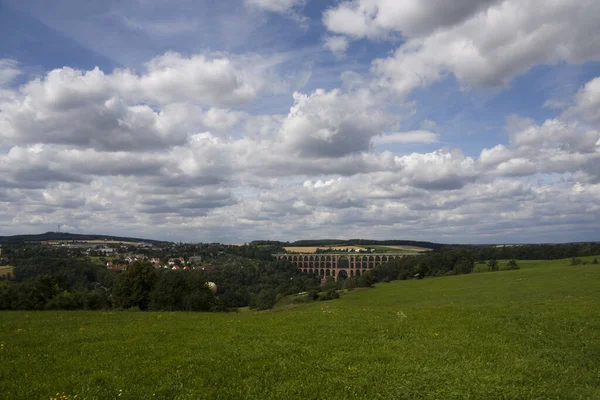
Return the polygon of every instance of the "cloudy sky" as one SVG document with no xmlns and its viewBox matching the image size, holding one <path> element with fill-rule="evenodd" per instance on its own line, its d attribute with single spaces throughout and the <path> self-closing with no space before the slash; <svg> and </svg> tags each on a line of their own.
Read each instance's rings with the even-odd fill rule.
<svg viewBox="0 0 600 400">
<path fill-rule="evenodd" d="M 46 0 L 0 0 L 0 235 L 43 232 L 60 228 L 71 232 L 128 235 L 168 240 L 236 243 L 257 239 L 345 238 L 416 239 L 455 243 L 508 243 L 600 240 L 600 2 L 596 0 L 220 0 L 114 0 L 100 1 Z"/>
</svg>

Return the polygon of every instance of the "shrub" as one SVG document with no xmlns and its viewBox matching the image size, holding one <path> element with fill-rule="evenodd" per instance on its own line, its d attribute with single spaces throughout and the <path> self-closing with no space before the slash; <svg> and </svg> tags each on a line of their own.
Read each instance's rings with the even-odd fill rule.
<svg viewBox="0 0 600 400">
<path fill-rule="evenodd" d="M 579 265 L 583 264 L 583 261 L 579 258 L 575 258 L 574 256 L 571 260 L 571 265 Z"/>
<path fill-rule="evenodd" d="M 335 290 L 337 288 L 337 284 L 333 278 L 329 277 L 328 277 L 326 282 L 322 285 L 322 290 L 325 291 Z"/>
<path fill-rule="evenodd" d="M 256 307 L 260 310 L 264 310 L 272 308 L 274 306 L 276 299 L 276 292 L 272 289 L 262 289 L 259 293 L 256 298 Z"/>
<path fill-rule="evenodd" d="M 317 300 L 319 297 L 318 291 L 314 289 L 308 291 L 307 297 L 311 300 Z"/>
<path fill-rule="evenodd" d="M 324 294 L 320 296 L 319 295 L 319 300 L 324 301 L 331 300 L 339 298 L 339 295 L 337 291 L 333 289 L 331 289 Z"/>
<path fill-rule="evenodd" d="M 376 279 L 372 275 L 371 271 L 362 274 L 359 279 L 359 287 L 372 287 L 373 284 L 376 283 Z"/>
<path fill-rule="evenodd" d="M 506 270 L 516 270 L 520 269 L 515 260 L 510 260 L 507 265 Z"/>
<path fill-rule="evenodd" d="M 461 258 L 455 262 L 454 267 L 455 268 L 453 268 L 457 274 L 467 274 L 472 272 L 474 268 L 474 263 L 473 261 L 468 259 L 469 258 Z"/>
<path fill-rule="evenodd" d="M 82 308 L 82 306 L 75 295 L 65 290 L 65 291 L 59 293 L 47 302 L 46 307 L 47 309 L 68 310 L 73 310 L 77 309 Z"/>
<path fill-rule="evenodd" d="M 492 272 L 500 270 L 499 269 L 499 264 L 497 260 L 496 259 L 492 259 L 488 261 L 488 270 Z"/>
<path fill-rule="evenodd" d="M 406 280 L 410 279 L 411 275 L 411 273 L 410 272 L 405 270 L 400 270 L 402 271 L 398 272 L 397 279 L 400 280 Z"/>
</svg>

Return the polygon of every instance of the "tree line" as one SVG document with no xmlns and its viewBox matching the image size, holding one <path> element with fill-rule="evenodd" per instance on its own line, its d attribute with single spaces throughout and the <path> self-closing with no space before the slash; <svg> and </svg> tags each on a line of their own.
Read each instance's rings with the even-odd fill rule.
<svg viewBox="0 0 600 400">
<path fill-rule="evenodd" d="M 336 290 L 370 286 L 378 282 L 472 273 L 476 263 L 486 262 L 490 271 L 498 270 L 497 259 L 519 260 L 572 258 L 572 265 L 578 265 L 578 258 L 600 254 L 600 243 L 509 246 L 450 246 L 415 256 L 396 258 L 356 277 L 352 277 L 336 282 L 331 279 L 322 285 L 321 277 L 303 273 L 287 260 L 274 260 L 270 254 L 277 245 L 270 243 L 257 246 L 185 245 L 159 250 L 167 254 L 189 247 L 189 252 L 197 253 L 201 248 L 213 267 L 204 271 L 195 270 L 179 271 L 157 269 L 147 262 L 137 262 L 130 265 L 126 271 L 111 271 L 83 256 L 74 256 L 68 249 L 28 245 L 11 247 L 7 253 L 14 268 L 14 276 L 0 280 L 0 310 L 86 309 L 125 309 L 182 311 L 226 311 L 248 306 L 259 309 L 270 308 L 284 297 L 294 294 L 306 292 L 305 300 L 325 300 L 337 297 Z M 205 282 L 215 282 L 218 290 L 214 295 Z M 509 267 L 519 268 L 516 262 Z"/>
</svg>

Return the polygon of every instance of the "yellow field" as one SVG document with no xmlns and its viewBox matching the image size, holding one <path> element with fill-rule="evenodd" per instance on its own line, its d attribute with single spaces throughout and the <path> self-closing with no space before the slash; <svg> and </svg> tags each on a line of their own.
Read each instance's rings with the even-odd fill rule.
<svg viewBox="0 0 600 400">
<path fill-rule="evenodd" d="M 3 276 L 12 275 L 14 266 L 0 266 L 0 276 Z"/>
<path fill-rule="evenodd" d="M 364 249 L 364 247 L 356 246 L 318 246 L 320 247 L 312 246 L 307 246 L 305 247 L 284 247 L 285 250 L 289 252 L 302 253 L 315 253 L 317 249 L 325 250 L 338 251 L 346 251 L 349 249 L 360 249 L 358 250 Z"/>
</svg>

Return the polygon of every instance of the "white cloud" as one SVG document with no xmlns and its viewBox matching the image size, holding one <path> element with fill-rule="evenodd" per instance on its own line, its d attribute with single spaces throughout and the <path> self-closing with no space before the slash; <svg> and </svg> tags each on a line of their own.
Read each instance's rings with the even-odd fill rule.
<svg viewBox="0 0 600 400">
<path fill-rule="evenodd" d="M 307 18 L 303 16 L 300 12 L 306 3 L 306 0 L 244 0 L 245 5 L 250 8 L 254 8 L 268 12 L 280 14 L 296 22 L 301 26 L 306 27 Z"/>
<path fill-rule="evenodd" d="M 496 165 L 505 161 L 509 160 L 512 156 L 512 152 L 507 148 L 503 145 L 498 145 L 490 149 L 484 148 L 481 152 L 479 159 L 480 163 L 486 166 L 491 165 Z"/>
<path fill-rule="evenodd" d="M 564 108 L 569 105 L 568 103 L 562 100 L 556 99 L 549 99 L 544 102 L 543 107 L 545 108 L 556 109 L 560 109 Z"/>
<path fill-rule="evenodd" d="M 260 8 L 270 12 L 285 13 L 289 12 L 295 8 L 300 7 L 304 5 L 306 0 L 244 0 L 246 5 Z"/>
<path fill-rule="evenodd" d="M 16 61 L 11 59 L 0 59 L 0 91 L 4 85 L 5 86 L 9 85 L 13 80 L 21 74 L 21 72 Z"/>
<path fill-rule="evenodd" d="M 279 82 L 272 70 L 277 63 L 275 59 L 269 60 L 259 56 L 241 56 L 234 57 L 222 56 L 208 57 L 204 55 L 196 55 L 188 58 L 176 53 L 167 53 L 152 60 L 146 64 L 147 72 L 139 77 L 130 75 L 127 71 L 118 77 L 126 81 L 131 79 L 133 95 L 137 95 L 142 99 L 146 99 L 164 103 L 183 101 L 221 106 L 244 103 L 256 97 L 262 90 L 269 89 L 277 90 Z"/>
<path fill-rule="evenodd" d="M 416 130 L 414 131 L 403 132 L 384 134 L 379 137 L 374 138 L 375 144 L 379 145 L 383 144 L 402 143 L 425 143 L 427 144 L 439 142 L 439 135 L 429 131 L 425 130 Z"/>
<path fill-rule="evenodd" d="M 335 56 L 340 58 L 345 56 L 345 54 L 349 46 L 349 41 L 346 37 L 342 36 L 329 36 L 325 38 L 324 45 L 328 50 L 332 52 Z"/>
<path fill-rule="evenodd" d="M 501 145 L 482 150 L 479 161 L 483 169 L 492 175 L 511 176 L 527 176 L 535 174 L 581 174 L 579 179 L 594 182 L 600 181 L 600 130 L 597 126 L 595 100 L 597 78 L 587 83 L 573 99 L 573 106 L 554 118 L 547 119 L 540 124 L 531 119 L 512 115 L 506 119 L 506 129 L 509 136 L 510 148 Z"/>
<path fill-rule="evenodd" d="M 371 138 L 381 133 L 385 127 L 391 120 L 390 115 L 386 114 L 383 98 L 367 89 L 346 92 L 339 89 L 328 91 L 318 89 L 309 95 L 298 93 L 294 93 L 294 104 L 291 109 L 281 128 L 284 149 L 294 154 L 299 154 L 304 157 L 339 157 L 352 153 L 368 151 L 370 147 Z"/>
<path fill-rule="evenodd" d="M 343 2 L 336 7 L 326 11 L 323 16 L 324 23 L 330 31 L 358 38 L 365 37 L 375 38 L 388 36 L 390 32 L 397 32 L 406 37 L 418 36 L 432 32 L 440 28 L 452 26 L 485 9 L 501 0 L 457 0 L 453 1 L 421 0 L 355 0 Z"/>
<path fill-rule="evenodd" d="M 423 154 L 415 153 L 399 158 L 399 163 L 402 169 L 401 174 L 404 178 L 404 182 L 409 185 L 421 188 L 435 190 L 443 190 L 454 189 L 462 187 L 467 183 L 476 180 L 478 175 L 474 158 L 466 157 L 458 150 L 448 151 L 440 150 L 435 152 Z"/>
<path fill-rule="evenodd" d="M 507 236 L 517 241 L 564 240 L 564 231 L 574 240 L 592 237 L 600 230 L 600 141 L 598 112 L 599 79 L 591 80 L 554 116 L 542 122 L 515 115 L 507 117 L 507 143 L 483 148 L 478 157 L 454 148 L 399 155 L 377 145 L 439 142 L 446 129 L 427 119 L 418 131 L 403 131 L 402 111 L 407 105 L 368 82 L 368 77 L 354 72 L 342 73 L 343 89 L 319 89 L 274 100 L 287 101 L 288 113 L 272 114 L 243 105 L 288 87 L 278 69 L 278 57 L 219 55 L 184 56 L 172 52 L 152 60 L 141 73 L 123 69 L 110 73 L 62 68 L 49 72 L 0 98 L 0 162 L 0 233 L 47 230 L 60 223 L 88 232 L 104 232 L 179 240 L 236 241 L 267 237 L 285 239 L 344 236 L 344 232 L 359 232 L 360 236 L 379 238 L 401 237 L 449 241 L 506 241 Z M 434 36 L 464 25 L 480 14 L 467 12 L 447 19 L 420 28 L 410 24 L 398 33 L 418 35 L 408 41 Z M 8 68 L 18 72 L 17 63 Z"/>
<path fill-rule="evenodd" d="M 565 117 L 570 118 L 580 118 L 600 130 L 600 76 L 586 83 L 585 85 L 578 93 L 575 97 L 575 105 L 565 112 Z"/>
<path fill-rule="evenodd" d="M 149 62 L 145 74 L 139 75 L 127 70 L 117 70 L 109 75 L 97 68 L 87 72 L 66 67 L 51 71 L 42 77 L 28 82 L 17 91 L 8 91 L 6 96 L 0 96 L 0 145 L 39 143 L 67 144 L 78 147 L 115 151 L 143 151 L 163 148 L 184 143 L 188 136 L 207 129 L 222 132 L 229 131 L 245 117 L 245 113 L 211 106 L 245 103 L 265 91 L 280 90 L 284 84 L 276 77 L 274 70 L 278 62 L 257 56 L 239 57 L 209 57 L 202 55 L 187 58 L 174 53 L 168 53 Z"/>
<path fill-rule="evenodd" d="M 383 37 L 396 32 L 402 35 L 405 40 L 392 57 L 376 60 L 373 65 L 373 71 L 380 76 L 380 85 L 392 88 L 402 95 L 407 95 L 417 87 L 426 86 L 443 78 L 448 73 L 452 73 L 463 86 L 498 86 L 507 84 L 511 78 L 538 64 L 554 64 L 560 62 L 579 63 L 591 60 L 600 60 L 600 44 L 594 39 L 600 35 L 600 26 L 596 21 L 596 15 L 600 14 L 600 3 L 593 0 L 585 0 L 576 2 L 560 1 L 547 2 L 542 0 L 525 2 L 517 0 L 493 1 L 472 1 L 468 0 L 448 2 L 405 0 L 398 1 L 378 0 L 356 0 L 351 2 L 346 1 L 324 14 L 324 22 L 331 32 L 356 37 Z"/>
</svg>

